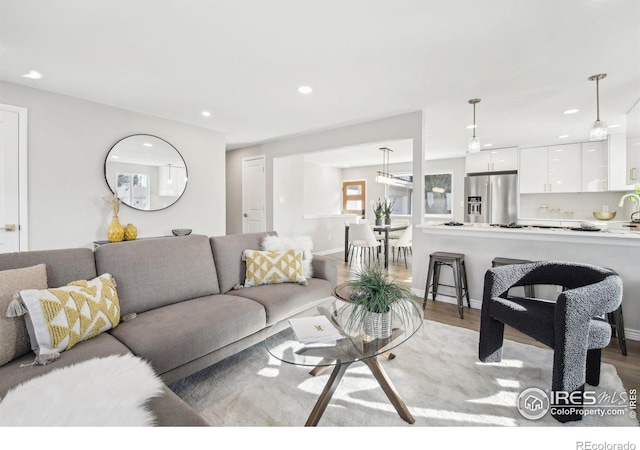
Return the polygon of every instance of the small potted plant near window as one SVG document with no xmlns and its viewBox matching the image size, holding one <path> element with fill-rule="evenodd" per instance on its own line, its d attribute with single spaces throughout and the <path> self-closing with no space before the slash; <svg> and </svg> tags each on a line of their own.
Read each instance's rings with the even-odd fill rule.
<svg viewBox="0 0 640 450">
<path fill-rule="evenodd" d="M 361 327 L 363 332 L 370 337 L 383 339 L 390 337 L 393 331 L 393 318 L 395 314 L 404 317 L 409 317 L 413 307 L 413 294 L 409 288 L 396 282 L 396 279 L 388 275 L 379 265 L 364 268 L 356 274 L 355 278 L 345 283 L 351 292 L 350 297 L 353 307 L 349 317 L 348 322 L 351 327 Z"/>
<path fill-rule="evenodd" d="M 390 226 L 391 222 L 391 215 L 393 206 L 395 202 L 395 198 L 394 200 L 390 202 L 386 200 L 385 201 L 383 209 L 385 211 L 383 211 L 385 219 L 385 224 Z"/>
<path fill-rule="evenodd" d="M 378 226 L 382 225 L 382 220 L 384 215 L 385 205 L 379 198 L 375 203 L 373 208 L 375 216 L 375 225 Z"/>
</svg>

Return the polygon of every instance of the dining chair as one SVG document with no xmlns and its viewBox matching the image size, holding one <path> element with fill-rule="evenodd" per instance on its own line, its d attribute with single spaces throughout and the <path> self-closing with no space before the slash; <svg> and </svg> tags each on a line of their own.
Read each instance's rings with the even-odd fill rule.
<svg viewBox="0 0 640 450">
<path fill-rule="evenodd" d="M 363 223 L 351 223 L 349 226 L 349 238 L 351 246 L 349 262 L 349 267 L 351 267 L 352 261 L 355 253 L 359 251 L 361 263 L 364 263 L 365 252 L 368 257 L 368 263 L 370 266 L 371 262 L 372 252 L 375 251 L 374 255 L 374 259 L 379 259 L 378 250 L 382 244 L 377 240 L 369 224 Z"/>
<path fill-rule="evenodd" d="M 392 250 L 393 260 L 396 261 L 396 248 L 397 250 L 397 256 L 399 259 L 401 252 L 403 253 L 405 264 L 405 268 L 408 268 L 407 261 L 407 253 L 410 252 L 412 253 L 412 227 L 410 226 L 403 231 L 399 238 L 389 239 L 389 245 Z"/>
</svg>

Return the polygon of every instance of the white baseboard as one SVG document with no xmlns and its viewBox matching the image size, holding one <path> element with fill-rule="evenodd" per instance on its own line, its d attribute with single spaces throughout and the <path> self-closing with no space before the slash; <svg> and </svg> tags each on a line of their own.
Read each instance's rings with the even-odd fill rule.
<svg viewBox="0 0 640 450">
<path fill-rule="evenodd" d="M 625 328 L 625 338 L 629 340 L 640 341 L 640 330 L 636 330 L 628 328 Z M 456 304 L 457 306 L 457 302 L 454 298 L 446 297 L 438 297 L 437 301 L 443 303 Z M 470 299 L 471 307 L 473 309 L 481 309 L 482 302 L 479 300 Z M 413 293 L 420 298 L 424 298 L 425 289 L 420 289 L 412 288 Z"/>
<path fill-rule="evenodd" d="M 313 252 L 313 254 L 320 255 L 322 256 L 336 253 L 340 252 L 344 252 L 344 247 L 340 247 L 338 248 L 330 249 L 317 252 Z"/>
</svg>

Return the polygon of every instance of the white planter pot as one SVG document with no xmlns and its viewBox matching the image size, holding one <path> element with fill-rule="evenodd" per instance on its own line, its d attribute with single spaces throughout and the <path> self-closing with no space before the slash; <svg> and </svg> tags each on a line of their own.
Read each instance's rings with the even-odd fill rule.
<svg viewBox="0 0 640 450">
<path fill-rule="evenodd" d="M 364 316 L 363 330 L 365 334 L 373 338 L 387 338 L 391 336 L 392 332 L 392 315 L 390 312 L 384 313 L 378 313 L 366 312 Z"/>
</svg>

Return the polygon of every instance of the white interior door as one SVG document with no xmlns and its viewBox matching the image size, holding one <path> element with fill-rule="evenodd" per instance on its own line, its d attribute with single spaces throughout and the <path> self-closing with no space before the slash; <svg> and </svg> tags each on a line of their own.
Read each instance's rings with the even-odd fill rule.
<svg viewBox="0 0 640 450">
<path fill-rule="evenodd" d="M 243 233 L 250 233 L 266 231 L 266 188 L 265 165 L 265 156 L 259 156 L 259 157 L 243 159 L 243 190 L 242 194 L 243 204 Z"/>
<path fill-rule="evenodd" d="M 0 253 L 20 252 L 20 216 L 19 177 L 19 112 L 2 110 L 0 105 Z"/>
</svg>

